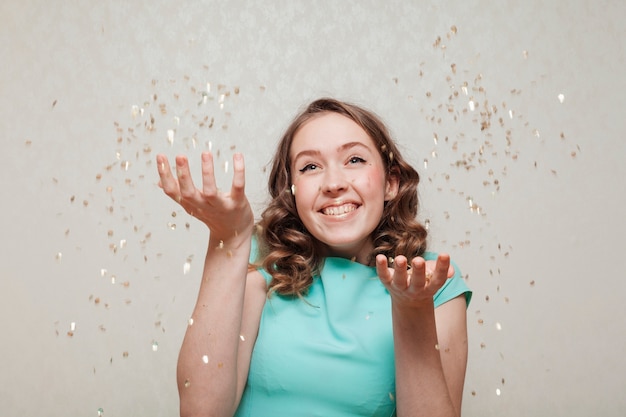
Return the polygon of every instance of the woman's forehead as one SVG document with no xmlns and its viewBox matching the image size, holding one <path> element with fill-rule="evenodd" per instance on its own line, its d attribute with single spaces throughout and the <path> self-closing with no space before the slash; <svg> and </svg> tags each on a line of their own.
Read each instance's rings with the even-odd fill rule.
<svg viewBox="0 0 626 417">
<path fill-rule="evenodd" d="M 292 140 L 290 148 L 290 155 L 293 156 L 303 149 L 308 148 L 323 150 L 346 147 L 355 146 L 359 143 L 369 148 L 375 146 L 375 142 L 363 128 L 350 118 L 340 114 L 332 112 L 326 112 L 307 121 L 296 131 Z"/>
</svg>

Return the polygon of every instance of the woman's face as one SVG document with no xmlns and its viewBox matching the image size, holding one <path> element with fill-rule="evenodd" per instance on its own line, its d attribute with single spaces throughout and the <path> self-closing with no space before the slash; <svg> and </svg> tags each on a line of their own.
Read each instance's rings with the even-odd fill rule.
<svg viewBox="0 0 626 417">
<path fill-rule="evenodd" d="M 371 234 L 381 219 L 385 201 L 394 197 L 398 189 L 398 183 L 395 177 L 386 177 L 384 164 L 375 143 L 361 127 L 349 118 L 329 111 L 309 120 L 295 133 L 290 150 L 292 188 L 299 217 L 309 232 L 327 247 L 326 256 L 338 256 L 354 259 L 365 264 L 372 247 Z"/>
</svg>

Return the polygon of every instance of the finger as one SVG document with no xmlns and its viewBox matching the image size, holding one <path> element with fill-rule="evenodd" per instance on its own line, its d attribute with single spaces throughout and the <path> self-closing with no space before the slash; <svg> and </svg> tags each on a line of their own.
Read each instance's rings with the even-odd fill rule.
<svg viewBox="0 0 626 417">
<path fill-rule="evenodd" d="M 393 283 L 397 288 L 405 289 L 409 286 L 410 282 L 410 277 L 408 271 L 408 262 L 406 256 L 398 255 L 394 260 L 394 268 Z"/>
<path fill-rule="evenodd" d="M 438 255 L 436 266 L 433 274 L 436 278 L 440 278 L 444 281 L 450 277 L 454 274 L 454 268 L 451 267 L 450 261 L 450 257 L 447 253 L 442 253 Z M 452 271 L 452 275 L 450 275 L 450 271 Z"/>
<path fill-rule="evenodd" d="M 446 256 L 447 256 L 449 265 L 447 272 L 447 278 L 452 278 L 455 274 L 456 272 L 454 267 L 451 262 L 448 254 L 444 253 L 440 254 Z"/>
<path fill-rule="evenodd" d="M 377 274 L 382 283 L 386 285 L 391 285 L 392 275 L 388 266 L 387 258 L 384 254 L 380 254 L 375 257 L 376 264 L 376 268 Z"/>
<path fill-rule="evenodd" d="M 157 167 L 160 179 L 159 185 L 169 197 L 176 198 L 180 194 L 177 180 L 173 177 L 169 162 L 166 156 L 160 153 L 157 157 Z"/>
<path fill-rule="evenodd" d="M 196 192 L 196 189 L 193 183 L 190 172 L 187 157 L 183 155 L 176 156 L 176 169 L 178 181 L 182 198 L 190 198 L 194 196 Z"/>
<path fill-rule="evenodd" d="M 422 288 L 430 282 L 431 278 L 426 271 L 426 263 L 423 258 L 419 257 L 414 257 L 411 262 L 412 269 L 411 274 L 411 283 L 414 287 L 418 288 Z"/>
<path fill-rule="evenodd" d="M 238 200 L 244 197 L 245 183 L 245 166 L 243 156 L 241 153 L 235 153 L 233 156 L 233 180 L 231 190 L 231 198 L 234 200 Z"/>
<path fill-rule="evenodd" d="M 213 156 L 211 152 L 203 152 L 201 156 L 202 164 L 202 173 L 203 193 L 206 196 L 215 196 L 217 193 L 217 187 L 215 178 Z"/>
</svg>

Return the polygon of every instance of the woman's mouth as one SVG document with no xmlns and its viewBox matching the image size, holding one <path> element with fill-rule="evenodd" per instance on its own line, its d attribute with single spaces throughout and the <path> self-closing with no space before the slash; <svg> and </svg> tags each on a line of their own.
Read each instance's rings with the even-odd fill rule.
<svg viewBox="0 0 626 417">
<path fill-rule="evenodd" d="M 321 211 L 324 215 L 337 216 L 352 212 L 358 208 L 358 205 L 352 203 L 342 204 L 343 205 L 325 207 Z"/>
</svg>

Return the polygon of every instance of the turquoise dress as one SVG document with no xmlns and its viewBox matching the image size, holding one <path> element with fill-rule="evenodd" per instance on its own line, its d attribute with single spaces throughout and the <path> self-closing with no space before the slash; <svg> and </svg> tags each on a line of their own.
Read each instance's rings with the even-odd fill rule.
<svg viewBox="0 0 626 417">
<path fill-rule="evenodd" d="M 318 416 L 322 417 L 395 416 L 395 374 L 390 296 L 377 277 L 376 269 L 342 258 L 326 258 L 320 274 L 314 278 L 308 294 L 302 298 L 273 295 L 267 300 L 262 313 L 259 331 L 253 352 L 247 384 L 235 417 Z M 435 307 L 464 293 L 468 304 L 471 294 L 455 264 L 455 276 L 449 279 L 434 297 Z M 424 259 L 436 259 L 436 254 L 426 253 Z M 271 277 L 266 271 L 260 270 L 269 283 Z"/>
</svg>

